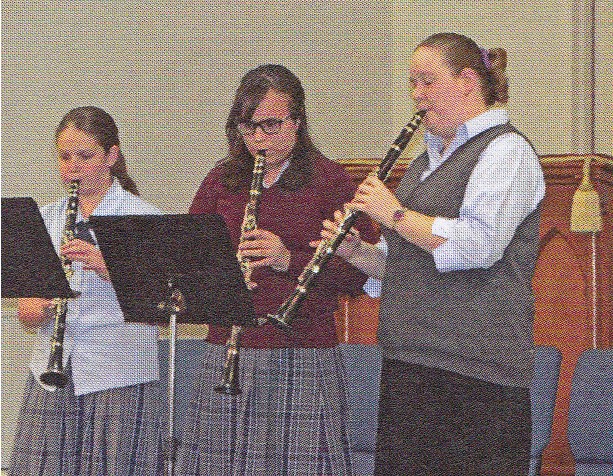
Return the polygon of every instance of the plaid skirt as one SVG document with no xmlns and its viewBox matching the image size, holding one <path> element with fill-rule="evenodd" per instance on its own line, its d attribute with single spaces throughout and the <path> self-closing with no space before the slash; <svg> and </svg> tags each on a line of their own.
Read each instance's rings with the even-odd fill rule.
<svg viewBox="0 0 613 476">
<path fill-rule="evenodd" d="M 162 452 L 159 402 L 164 400 L 160 397 L 159 382 L 154 382 L 113 389 L 77 396 L 71 383 L 64 388 L 49 392 L 41 388 L 31 373 L 27 381 L 8 473 L 12 476 L 147 476 L 163 474 L 163 456 Z"/>
<path fill-rule="evenodd" d="M 225 350 L 223 346 L 209 344 L 202 368 L 197 376 L 179 451 L 179 476 L 318 475 L 344 476 L 353 474 L 349 449 L 349 439 L 346 424 L 348 414 L 345 371 L 339 351 L 335 348 L 240 349 L 239 380 L 242 394 L 235 396 L 220 395 L 213 390 L 220 380 L 225 359 Z"/>
</svg>

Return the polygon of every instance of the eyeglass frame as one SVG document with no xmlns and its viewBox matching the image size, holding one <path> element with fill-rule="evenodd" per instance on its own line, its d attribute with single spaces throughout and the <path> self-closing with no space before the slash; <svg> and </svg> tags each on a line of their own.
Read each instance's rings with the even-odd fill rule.
<svg viewBox="0 0 613 476">
<path fill-rule="evenodd" d="M 279 118 L 269 118 L 255 122 L 251 120 L 238 122 L 236 126 L 239 133 L 243 136 L 251 136 L 255 134 L 258 127 L 267 135 L 273 135 L 278 134 L 283 124 L 290 119 L 292 119 L 292 115 L 289 115 L 283 119 Z M 248 130 L 244 130 L 241 126 L 248 127 Z M 269 132 L 271 126 L 273 130 Z"/>
</svg>

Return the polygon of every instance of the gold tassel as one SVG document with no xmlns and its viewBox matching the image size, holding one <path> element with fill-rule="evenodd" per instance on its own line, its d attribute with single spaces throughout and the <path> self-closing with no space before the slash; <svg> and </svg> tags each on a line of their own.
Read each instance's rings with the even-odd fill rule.
<svg viewBox="0 0 613 476">
<path fill-rule="evenodd" d="M 590 169 L 591 157 L 585 157 L 583 168 L 583 176 L 580 184 L 573 197 L 571 211 L 571 218 L 570 229 L 574 232 L 597 232 L 602 230 L 603 224 L 600 203 L 600 199 L 598 193 L 594 188 L 590 180 Z"/>
</svg>

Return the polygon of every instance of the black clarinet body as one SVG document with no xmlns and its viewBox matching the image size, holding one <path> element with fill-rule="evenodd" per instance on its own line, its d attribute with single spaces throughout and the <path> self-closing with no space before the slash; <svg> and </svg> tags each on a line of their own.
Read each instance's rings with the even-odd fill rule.
<svg viewBox="0 0 613 476">
<path fill-rule="evenodd" d="M 298 279 L 298 284 L 290 296 L 280 305 L 275 314 L 269 314 L 268 319 L 274 325 L 286 331 L 290 329 L 292 322 L 302 303 L 306 298 L 310 290 L 314 285 L 317 278 L 324 269 L 327 263 L 331 259 L 346 236 L 357 221 L 362 213 L 355 210 L 348 210 L 339 225 L 334 236 L 330 239 L 321 241 L 312 258 L 302 272 Z M 410 141 L 425 115 L 425 111 L 418 111 L 403 128 L 382 161 L 371 173 L 376 175 L 378 179 L 384 182 L 388 179 L 392 169 L 400 155 Z"/>
<path fill-rule="evenodd" d="M 47 369 L 39 378 L 44 384 L 61 388 L 67 385 L 69 379 L 63 368 L 63 360 L 64 340 L 68 302 L 67 298 L 55 298 L 54 301 L 55 306 L 54 311 L 54 330 L 51 339 L 51 352 L 49 358 Z M 76 220 L 78 209 L 79 180 L 75 180 L 70 182 L 68 189 L 68 198 L 64 228 L 62 236 L 61 243 L 64 244 L 73 239 L 75 235 Z M 61 263 L 67 280 L 70 280 L 74 272 L 72 268 L 72 262 L 67 258 L 60 254 Z"/>
<path fill-rule="evenodd" d="M 241 393 L 238 376 L 240 351 L 240 337 L 244 327 L 237 325 L 232 325 L 231 334 L 227 344 L 227 352 L 221 381 L 213 390 L 226 395 L 236 395 Z M 266 150 L 259 150 L 254 158 L 254 165 L 248 201 L 245 208 L 244 216 L 241 228 L 241 236 L 240 241 L 243 242 L 245 233 L 257 229 L 258 209 L 262 192 Z M 250 282 L 252 269 L 248 258 L 241 256 L 240 251 L 236 254 L 246 283 Z"/>
</svg>

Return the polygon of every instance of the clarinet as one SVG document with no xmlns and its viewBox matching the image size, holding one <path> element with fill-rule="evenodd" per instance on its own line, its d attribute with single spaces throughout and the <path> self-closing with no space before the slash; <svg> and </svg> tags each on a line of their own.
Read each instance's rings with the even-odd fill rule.
<svg viewBox="0 0 613 476">
<path fill-rule="evenodd" d="M 54 330 L 51 340 L 51 351 L 46 372 L 40 375 L 40 379 L 43 383 L 60 388 L 65 387 L 69 379 L 63 368 L 63 359 L 64 337 L 66 325 L 66 319 L 68 299 L 64 298 L 54 298 Z M 64 228 L 60 244 L 64 245 L 74 238 L 78 204 L 79 180 L 74 180 L 70 182 L 68 189 L 68 198 Z M 74 273 L 72 266 L 72 262 L 64 256 L 60 255 L 61 264 L 67 280 L 70 280 Z"/>
<path fill-rule="evenodd" d="M 284 330 L 289 330 L 295 315 L 306 298 L 315 281 L 362 213 L 356 210 L 348 210 L 339 225 L 334 236 L 327 240 L 321 240 L 313 256 L 298 278 L 298 284 L 290 296 L 280 305 L 275 314 L 269 314 L 267 319 L 274 325 Z M 388 179 L 392 169 L 398 158 L 410 141 L 425 115 L 425 111 L 418 111 L 404 127 L 379 165 L 369 175 L 376 175 L 378 179 L 384 182 Z"/>
<path fill-rule="evenodd" d="M 238 368 L 240 348 L 240 338 L 243 328 L 241 325 L 233 325 L 231 329 L 231 334 L 227 342 L 228 347 L 221 382 L 213 389 L 217 392 L 227 395 L 237 395 L 241 393 L 238 380 Z M 253 172 L 249 195 L 249 199 L 246 205 L 241 230 L 240 242 L 243 243 L 245 233 L 257 229 L 257 224 L 258 210 L 262 191 L 266 150 L 260 150 L 255 154 Z M 239 250 L 237 257 L 245 282 L 249 284 L 251 277 L 252 269 L 248 258 L 242 256 Z"/>
</svg>

